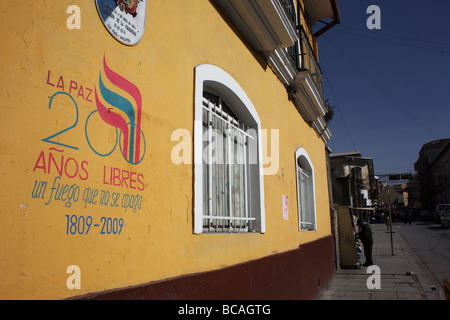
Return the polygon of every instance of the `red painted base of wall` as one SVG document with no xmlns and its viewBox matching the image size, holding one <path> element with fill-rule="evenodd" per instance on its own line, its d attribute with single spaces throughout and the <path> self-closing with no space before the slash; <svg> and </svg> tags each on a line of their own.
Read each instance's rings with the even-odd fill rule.
<svg viewBox="0 0 450 320">
<path fill-rule="evenodd" d="M 154 300 L 273 300 L 310 300 L 316 298 L 321 288 L 325 287 L 335 273 L 335 254 L 334 239 L 331 235 L 302 245 L 297 249 L 288 252 L 277 254 L 217 270 L 173 278 L 136 286 L 80 296 L 74 299 L 128 299 L 139 300 L 143 299 Z"/>
</svg>

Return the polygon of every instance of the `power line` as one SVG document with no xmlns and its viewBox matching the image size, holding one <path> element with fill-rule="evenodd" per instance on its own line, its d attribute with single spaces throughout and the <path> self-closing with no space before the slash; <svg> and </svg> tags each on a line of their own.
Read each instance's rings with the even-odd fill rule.
<svg viewBox="0 0 450 320">
<path fill-rule="evenodd" d="M 375 32 L 367 30 L 352 27 L 343 25 L 342 24 L 333 30 L 336 30 L 340 28 L 348 29 L 364 33 L 367 33 L 379 35 L 387 37 L 405 40 L 433 44 L 439 45 L 450 46 L 450 43 L 446 42 L 440 42 L 427 40 L 411 38 L 402 36 L 388 34 L 380 32 L 378 30 Z"/>
<path fill-rule="evenodd" d="M 370 39 L 377 41 L 383 42 L 396 45 L 408 47 L 412 48 L 417 49 L 428 51 L 436 52 L 444 54 L 445 53 L 450 53 L 450 50 L 435 49 L 426 47 L 423 47 L 415 45 L 402 43 L 400 42 L 381 39 L 372 36 L 364 35 L 348 31 L 341 30 L 337 28 L 334 30 L 343 33 L 349 34 Z"/>
<path fill-rule="evenodd" d="M 327 72 L 325 72 L 325 68 L 323 63 L 321 63 L 322 68 L 324 72 L 324 74 L 323 72 L 327 84 L 331 93 L 336 104 L 336 107 L 339 113 L 343 123 L 348 136 L 351 143 L 354 149 L 354 151 L 357 151 L 357 149 L 350 133 L 347 125 L 344 118 L 339 106 L 338 107 L 338 102 L 330 82 L 328 79 L 327 74 Z"/>
<path fill-rule="evenodd" d="M 426 131 L 431 136 L 435 139 L 438 138 L 436 134 L 416 117 L 405 107 L 387 90 L 380 84 L 369 74 L 353 59 L 340 47 L 333 41 L 331 39 L 325 38 L 328 43 L 332 46 L 351 64 L 368 80 L 384 95 L 396 106 L 410 118 Z"/>
</svg>

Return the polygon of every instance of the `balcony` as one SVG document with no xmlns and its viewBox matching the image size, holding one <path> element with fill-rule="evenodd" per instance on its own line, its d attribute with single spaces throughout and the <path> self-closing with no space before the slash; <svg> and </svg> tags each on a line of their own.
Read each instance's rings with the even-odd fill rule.
<svg viewBox="0 0 450 320">
<path fill-rule="evenodd" d="M 291 79 L 287 81 L 289 87 L 293 90 L 297 108 L 304 117 L 310 124 L 317 131 L 324 141 L 328 141 L 331 137 L 325 118 L 328 108 L 324 102 L 322 72 L 316 54 L 310 41 L 315 41 L 315 36 L 308 36 L 304 26 L 299 21 L 305 22 L 311 18 L 303 10 L 297 11 L 292 0 L 281 0 L 288 14 L 297 27 L 297 32 L 298 39 L 293 46 L 286 48 L 285 50 L 295 71 Z M 310 26 L 306 26 L 311 33 Z"/>
<path fill-rule="evenodd" d="M 292 60 L 292 64 L 293 63 L 298 72 L 293 82 L 297 82 L 297 80 L 303 80 L 308 74 L 322 100 L 323 100 L 323 80 L 322 76 L 323 74 L 318 61 L 315 53 L 312 47 L 304 29 L 303 26 L 299 26 L 299 40 L 294 46 L 287 48 L 287 51 Z"/>
<path fill-rule="evenodd" d="M 292 46 L 297 38 L 296 26 L 287 14 L 281 0 L 217 0 L 218 3 L 238 28 L 246 37 L 257 51 L 272 51 L 281 48 Z"/>
<path fill-rule="evenodd" d="M 249 41 L 254 49 L 264 54 L 272 68 L 281 80 L 292 93 L 297 108 L 306 120 L 319 134 L 326 143 L 332 137 L 325 120 L 325 116 L 328 110 L 323 97 L 322 72 L 315 52 L 311 43 L 318 36 L 339 22 L 339 14 L 337 8 L 336 0 L 303 0 L 304 7 L 296 8 L 301 3 L 294 0 L 216 0 L 221 7 L 231 20 Z M 319 20 L 323 23 L 325 19 L 334 19 L 312 35 L 312 24 Z"/>
</svg>

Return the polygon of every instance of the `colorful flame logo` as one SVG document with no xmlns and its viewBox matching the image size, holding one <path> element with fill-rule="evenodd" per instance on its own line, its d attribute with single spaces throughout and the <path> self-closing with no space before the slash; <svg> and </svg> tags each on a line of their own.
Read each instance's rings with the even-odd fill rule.
<svg viewBox="0 0 450 320">
<path fill-rule="evenodd" d="M 99 77 L 99 87 L 100 93 L 104 101 L 113 107 L 108 108 L 100 100 L 96 87 L 95 90 L 95 98 L 98 111 L 103 121 L 112 126 L 120 130 L 123 137 L 123 145 L 121 148 L 124 158 L 131 164 L 137 164 L 143 159 L 143 153 L 141 156 L 141 134 L 143 138 L 141 127 L 142 105 L 142 98 L 139 89 L 132 83 L 109 68 L 104 57 L 103 64 L 104 74 L 111 84 L 129 94 L 135 100 L 136 110 L 128 99 L 109 89 L 105 85 L 103 81 L 101 71 Z M 124 113 L 128 119 L 128 121 L 120 114 L 113 110 L 116 108 Z"/>
</svg>

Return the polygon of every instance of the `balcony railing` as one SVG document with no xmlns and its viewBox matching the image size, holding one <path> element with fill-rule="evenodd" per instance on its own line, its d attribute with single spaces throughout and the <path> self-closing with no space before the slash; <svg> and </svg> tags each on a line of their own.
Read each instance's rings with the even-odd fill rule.
<svg viewBox="0 0 450 320">
<path fill-rule="evenodd" d="M 303 26 L 299 26 L 300 43 L 301 61 L 301 68 L 298 70 L 309 70 L 312 79 L 316 87 L 322 98 L 323 98 L 323 80 L 322 76 L 323 74 L 318 61 L 315 53 L 310 43 Z"/>
<path fill-rule="evenodd" d="M 316 57 L 316 55 L 313 49 L 303 26 L 298 23 L 299 20 L 293 0 L 280 0 L 288 16 L 297 27 L 299 40 L 291 47 L 287 47 L 287 52 L 291 59 L 293 64 L 298 71 L 309 71 L 311 77 L 316 87 L 322 98 L 323 98 L 323 94 L 322 71 Z"/>
<path fill-rule="evenodd" d="M 289 89 L 295 102 L 295 106 L 312 127 L 318 132 L 326 143 L 331 137 L 331 135 L 325 119 L 327 110 L 323 97 L 322 74 L 312 43 L 313 39 L 309 38 L 307 13 L 295 6 L 296 0 L 266 0 L 262 1 L 244 0 L 215 0 L 235 25 L 242 35 L 246 37 L 253 49 L 264 54 L 274 71 L 280 79 Z M 306 25 L 301 25 L 305 17 Z M 307 0 L 311 2 L 320 0 Z"/>
<path fill-rule="evenodd" d="M 292 0 L 280 0 L 280 1 L 286 12 L 291 19 L 294 24 L 296 24 L 297 16 L 296 10 L 295 8 L 294 1 Z"/>
</svg>

